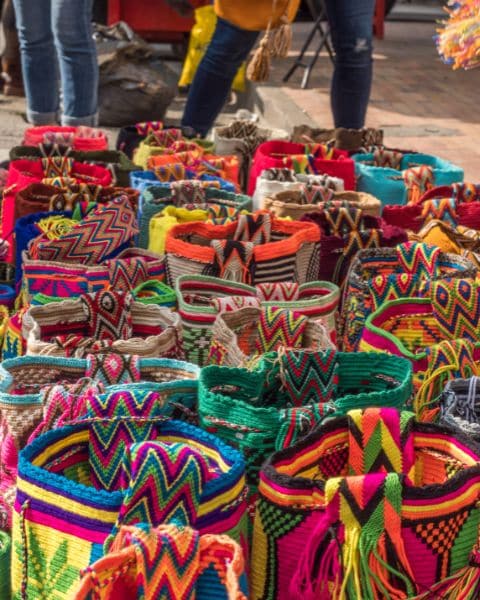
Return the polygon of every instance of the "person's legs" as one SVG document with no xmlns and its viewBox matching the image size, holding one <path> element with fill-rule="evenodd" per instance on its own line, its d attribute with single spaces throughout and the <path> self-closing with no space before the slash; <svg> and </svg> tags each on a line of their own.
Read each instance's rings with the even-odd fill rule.
<svg viewBox="0 0 480 600">
<path fill-rule="evenodd" d="M 259 32 L 243 30 L 222 19 L 218 19 L 215 31 L 209 46 L 198 68 L 190 89 L 182 121 L 182 127 L 190 127 L 202 136 L 207 134 L 228 98 L 232 83 L 238 69 L 242 63 L 248 56 L 256 42 Z"/>
<path fill-rule="evenodd" d="M 97 125 L 98 95 L 98 68 L 96 48 L 92 35 L 92 0 L 52 0 L 52 25 L 59 61 L 63 98 L 63 106 L 62 125 Z"/>
<path fill-rule="evenodd" d="M 372 53 L 373 19 L 375 4 L 375 0 L 326 0 L 327 13 L 330 25 L 332 40 L 336 55 L 336 60 L 331 90 L 331 98 L 332 110 L 336 127 L 354 128 L 358 129 L 364 126 L 365 118 L 370 94 L 372 79 Z"/>
<path fill-rule="evenodd" d="M 21 54 L 23 75 L 27 100 L 27 120 L 34 125 L 48 125 L 56 122 L 59 105 L 58 85 L 55 50 L 51 28 L 51 0 L 14 0 L 14 4 Z"/>
</svg>

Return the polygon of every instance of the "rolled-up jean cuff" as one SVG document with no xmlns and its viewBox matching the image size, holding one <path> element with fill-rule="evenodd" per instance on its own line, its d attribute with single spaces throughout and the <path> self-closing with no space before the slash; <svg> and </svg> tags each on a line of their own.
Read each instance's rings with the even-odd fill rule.
<svg viewBox="0 0 480 600">
<path fill-rule="evenodd" d="M 31 124 L 35 126 L 42 126 L 58 124 L 58 112 L 38 112 L 27 109 L 27 121 Z"/>
<path fill-rule="evenodd" d="M 88 116 L 80 117 L 74 117 L 63 115 L 61 119 L 61 124 L 64 126 L 82 126 L 80 125 L 90 126 L 94 127 L 98 125 L 98 113 Z"/>
</svg>

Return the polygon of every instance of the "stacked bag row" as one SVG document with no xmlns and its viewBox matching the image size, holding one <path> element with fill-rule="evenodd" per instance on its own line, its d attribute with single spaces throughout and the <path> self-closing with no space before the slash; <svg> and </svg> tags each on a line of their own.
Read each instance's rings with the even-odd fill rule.
<svg viewBox="0 0 480 600">
<path fill-rule="evenodd" d="M 381 130 L 311 130 L 303 126 L 281 141 L 248 120 L 215 129 L 213 140 L 187 138 L 180 129 L 157 122 L 137 124 L 120 131 L 116 150 L 109 150 L 106 134 L 91 128 L 30 128 L 5 165 L 2 211 L 0 414 L 0 598 L 93 600 L 221 598 L 226 600 L 357 599 L 475 600 L 480 594 L 480 420 L 476 387 L 480 377 L 480 265 L 477 186 L 463 182 L 463 170 L 439 158 L 385 146 Z"/>
</svg>

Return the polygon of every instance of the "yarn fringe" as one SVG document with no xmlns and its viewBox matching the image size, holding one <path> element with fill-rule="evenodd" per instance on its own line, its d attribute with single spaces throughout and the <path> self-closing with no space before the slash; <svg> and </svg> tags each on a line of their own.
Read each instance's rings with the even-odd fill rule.
<svg viewBox="0 0 480 600">
<path fill-rule="evenodd" d="M 270 31 L 267 31 L 264 36 L 248 65 L 247 70 L 247 78 L 254 82 L 263 82 L 268 81 L 271 62 L 270 59 L 271 52 L 270 45 Z"/>
</svg>

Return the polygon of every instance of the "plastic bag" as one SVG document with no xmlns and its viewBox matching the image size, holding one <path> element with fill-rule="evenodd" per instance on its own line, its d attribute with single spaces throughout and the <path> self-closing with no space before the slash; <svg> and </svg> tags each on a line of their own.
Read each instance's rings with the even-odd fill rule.
<svg viewBox="0 0 480 600">
<path fill-rule="evenodd" d="M 191 31 L 188 49 L 179 83 L 179 87 L 188 87 L 193 80 L 196 71 L 200 62 L 203 57 L 213 35 L 216 26 L 217 18 L 213 6 L 209 5 L 195 9 L 195 23 Z M 245 92 L 245 77 L 246 67 L 244 63 L 239 69 L 232 85 L 232 89 L 239 92 Z"/>
<path fill-rule="evenodd" d="M 135 42 L 116 50 L 115 55 L 100 66 L 99 103 L 100 123 L 105 126 L 122 126 L 135 122 L 162 120 L 177 91 L 175 74 L 161 62 L 157 62 L 153 66 L 153 53 L 149 45 L 139 42 Z"/>
</svg>

